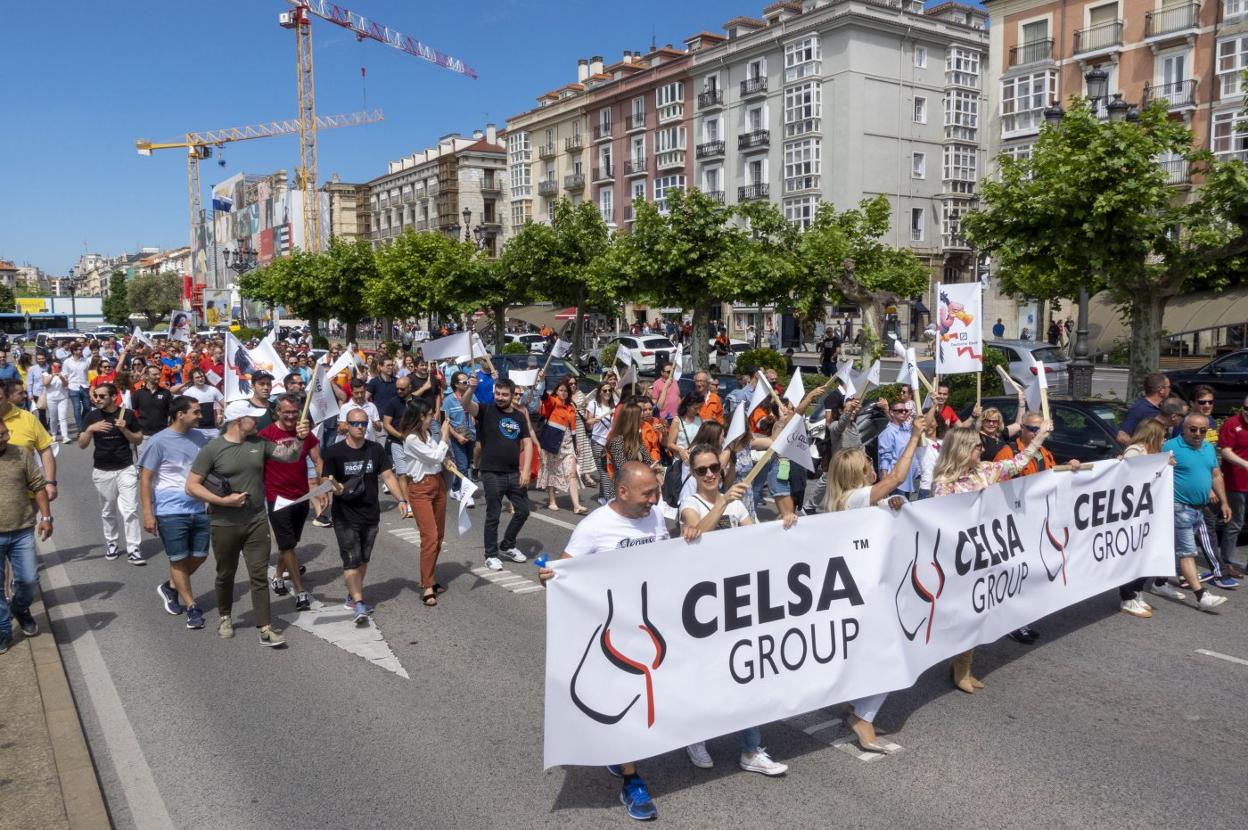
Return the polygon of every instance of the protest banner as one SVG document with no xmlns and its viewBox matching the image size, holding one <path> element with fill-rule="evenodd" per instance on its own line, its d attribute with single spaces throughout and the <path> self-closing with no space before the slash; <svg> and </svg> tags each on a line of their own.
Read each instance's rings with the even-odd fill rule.
<svg viewBox="0 0 1248 830">
<path fill-rule="evenodd" d="M 983 371 L 982 314 L 982 283 L 976 282 L 937 285 L 936 373 L 937 377 L 945 375 Z"/>
</svg>

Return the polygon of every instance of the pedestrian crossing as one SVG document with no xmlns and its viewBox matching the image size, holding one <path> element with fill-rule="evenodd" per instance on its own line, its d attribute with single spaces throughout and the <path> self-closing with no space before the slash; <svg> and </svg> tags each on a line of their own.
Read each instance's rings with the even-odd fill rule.
<svg viewBox="0 0 1248 830">
<path fill-rule="evenodd" d="M 483 565 L 470 571 L 476 576 L 487 581 L 504 588 L 516 594 L 524 594 L 535 593 L 542 590 L 540 583 L 535 579 L 525 577 L 509 570 L 493 571 Z M 387 529 L 390 534 L 416 547 L 420 546 L 420 535 L 418 529 L 406 525 L 405 527 Z"/>
<path fill-rule="evenodd" d="M 862 762 L 869 763 L 889 756 L 882 753 L 864 751 L 858 746 L 855 735 L 841 717 L 829 717 L 833 709 L 838 707 L 832 707 L 785 719 L 784 723 L 799 730 L 821 742 L 849 755 Z M 881 737 L 878 742 L 895 754 L 903 747 Z"/>
</svg>

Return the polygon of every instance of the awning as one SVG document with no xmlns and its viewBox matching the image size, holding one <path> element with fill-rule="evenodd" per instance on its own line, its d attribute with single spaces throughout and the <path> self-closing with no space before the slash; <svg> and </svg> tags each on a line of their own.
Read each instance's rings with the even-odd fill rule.
<svg viewBox="0 0 1248 830">
<path fill-rule="evenodd" d="M 555 315 L 555 319 L 564 321 L 569 320 L 574 320 L 576 315 L 577 310 L 576 307 L 570 307 L 562 310 Z"/>
<path fill-rule="evenodd" d="M 930 310 L 920 301 L 916 300 L 911 302 L 912 312 L 919 315 L 930 315 Z"/>
<path fill-rule="evenodd" d="M 1248 322 L 1248 288 L 1235 288 L 1220 293 L 1201 292 L 1174 298 L 1168 303 L 1163 317 L 1162 328 L 1170 336 L 1192 331 Z M 1103 292 L 1092 298 L 1089 304 L 1089 341 L 1094 354 L 1112 349 L 1116 341 L 1129 340 L 1128 322 L 1111 301 L 1108 294 Z M 1073 319 L 1077 313 L 1077 304 L 1071 304 L 1063 309 Z"/>
<path fill-rule="evenodd" d="M 561 320 L 568 319 L 559 315 L 569 310 L 556 308 L 549 305 L 532 305 L 509 308 L 506 315 L 510 319 L 516 319 L 538 327 L 545 325 L 554 328 L 558 328 L 558 324 Z M 575 309 L 571 309 L 573 316 L 575 315 Z"/>
</svg>

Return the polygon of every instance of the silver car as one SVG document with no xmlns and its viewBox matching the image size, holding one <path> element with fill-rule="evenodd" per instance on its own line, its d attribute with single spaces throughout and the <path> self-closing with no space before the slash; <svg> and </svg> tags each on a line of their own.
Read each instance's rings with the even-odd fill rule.
<svg viewBox="0 0 1248 830">
<path fill-rule="evenodd" d="M 1048 380 L 1049 388 L 1056 393 L 1065 391 L 1067 384 L 1067 370 L 1068 358 L 1060 348 L 1043 342 L 1024 340 L 987 340 L 984 348 L 1000 352 L 1008 365 L 1007 371 L 1014 381 L 1024 388 L 1032 382 L 1038 371 L 1039 364 L 1043 363 Z M 925 376 L 931 378 L 935 377 L 935 359 L 927 359 L 917 364 Z"/>
</svg>

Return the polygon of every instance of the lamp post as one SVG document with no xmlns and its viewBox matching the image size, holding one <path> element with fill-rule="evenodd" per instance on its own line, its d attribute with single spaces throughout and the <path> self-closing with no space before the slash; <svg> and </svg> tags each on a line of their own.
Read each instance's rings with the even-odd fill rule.
<svg viewBox="0 0 1248 830">
<path fill-rule="evenodd" d="M 71 328 L 77 331 L 76 300 L 76 295 L 78 288 L 76 277 L 71 276 L 67 278 L 67 285 L 66 287 L 70 294 L 71 300 Z"/>
<path fill-rule="evenodd" d="M 245 242 L 240 241 L 237 248 L 233 250 L 226 248 L 223 252 L 226 267 L 237 274 L 242 275 L 256 268 L 258 263 L 256 254 Z"/>
</svg>

